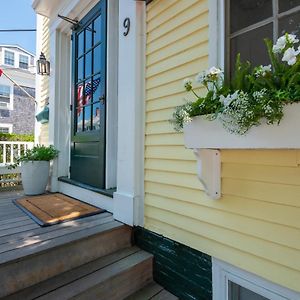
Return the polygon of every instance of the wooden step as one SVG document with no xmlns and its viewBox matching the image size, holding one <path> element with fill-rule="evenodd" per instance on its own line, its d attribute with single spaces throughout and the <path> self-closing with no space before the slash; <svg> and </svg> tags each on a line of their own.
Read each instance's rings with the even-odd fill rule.
<svg viewBox="0 0 300 300">
<path fill-rule="evenodd" d="M 38 299 L 43 300 L 58 299 L 62 300 L 67 299 L 102 299 L 119 300 L 123 299 L 152 282 L 152 255 L 143 251 L 136 247 L 130 247 L 116 252 L 56 276 L 29 288 L 4 298 L 10 300 L 21 300 Z"/>
<path fill-rule="evenodd" d="M 179 300 L 179 298 L 175 296 L 166 290 L 161 286 L 154 282 L 151 282 L 151 283 L 135 293 L 126 298 L 125 300 L 175 300 Z"/>
<path fill-rule="evenodd" d="M 45 228 L 41 228 L 32 223 L 14 216 L 18 224 L 24 222 L 24 226 L 14 227 L 17 226 L 14 222 L 12 227 L 6 226 L 4 221 L 0 226 L 0 279 L 1 283 L 0 298 L 9 295 L 57 275 L 124 248 L 131 246 L 131 228 L 113 220 L 112 214 L 106 213 L 55 225 Z"/>
</svg>

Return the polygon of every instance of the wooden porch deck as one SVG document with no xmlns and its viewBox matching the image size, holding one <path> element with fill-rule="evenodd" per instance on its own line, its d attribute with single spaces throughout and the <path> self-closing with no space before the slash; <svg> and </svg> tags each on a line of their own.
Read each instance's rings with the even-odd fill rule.
<svg viewBox="0 0 300 300">
<path fill-rule="evenodd" d="M 11 201 L 25 196 L 22 191 L 13 191 L 11 192 L 0 192 L 0 276 L 1 280 L 0 299 L 9 299 L 13 300 L 22 299 L 26 300 L 35 299 L 110 299 L 115 300 L 126 299 L 131 300 L 164 299 L 172 300 L 177 298 L 152 281 L 152 255 L 132 245 L 131 240 L 131 228 L 113 219 L 112 214 L 105 212 L 100 214 L 47 227 L 41 227 L 36 223 Z"/>
<path fill-rule="evenodd" d="M 22 191 L 16 191 L 14 192 L 0 192 L 0 264 L 4 263 L 10 260 L 17 259 L 26 255 L 32 254 L 36 251 L 46 250 L 48 248 L 61 242 L 66 243 L 81 236 L 83 232 L 87 231 L 91 232 L 100 225 L 105 224 L 112 228 L 121 224 L 114 220 L 111 214 L 106 212 L 104 213 L 76 220 L 66 222 L 48 227 L 41 227 L 19 208 L 13 204 L 12 200 L 23 197 L 24 195 Z"/>
</svg>

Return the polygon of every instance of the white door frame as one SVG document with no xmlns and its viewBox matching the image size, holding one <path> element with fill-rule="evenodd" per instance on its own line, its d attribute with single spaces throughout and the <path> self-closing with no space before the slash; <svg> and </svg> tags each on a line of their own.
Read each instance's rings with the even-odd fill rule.
<svg viewBox="0 0 300 300">
<path fill-rule="evenodd" d="M 144 118 L 145 111 L 144 107 L 145 53 L 145 2 L 130 0 L 107 0 L 108 8 L 107 33 L 107 99 L 109 99 L 107 106 L 107 138 L 106 161 L 112 164 L 107 168 L 106 179 L 106 188 L 117 186 L 117 190 L 114 194 L 113 200 L 108 197 L 94 193 L 94 197 L 99 197 L 102 207 L 113 212 L 114 218 L 130 225 L 143 225 L 144 171 Z M 51 181 L 51 192 L 60 191 L 63 185 L 63 191 L 70 190 L 65 184 L 59 183 L 58 178 L 69 174 L 70 154 L 70 132 L 71 120 L 70 116 L 71 82 L 71 44 L 70 39 L 71 25 L 57 17 L 58 13 L 67 17 L 81 19 L 97 4 L 98 0 L 83 1 L 77 0 L 66 0 L 60 2 L 59 7 L 51 8 L 50 25 L 50 57 L 51 69 L 49 99 L 49 143 L 54 145 L 61 151 L 58 159 L 53 162 Z M 122 25 L 125 18 L 130 18 L 131 24 L 128 36 L 123 35 L 124 29 Z M 77 198 L 82 198 L 84 193 L 78 193 Z"/>
<path fill-rule="evenodd" d="M 143 225 L 144 217 L 143 211 L 144 203 L 144 134 L 145 112 L 144 101 L 145 97 L 144 93 L 145 87 L 145 27 L 146 21 L 145 15 L 146 7 L 144 1 L 124 0 L 119 0 L 119 41 L 118 104 L 118 149 L 117 172 L 117 191 L 114 195 L 114 214 L 115 218 L 129 225 Z M 130 29 L 127 36 L 124 35 L 125 29 L 122 24 L 127 17 L 130 21 Z"/>
</svg>

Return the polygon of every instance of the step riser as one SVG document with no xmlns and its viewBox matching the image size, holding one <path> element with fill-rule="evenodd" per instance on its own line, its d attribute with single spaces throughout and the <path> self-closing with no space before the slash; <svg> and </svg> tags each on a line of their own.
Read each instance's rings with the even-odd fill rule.
<svg viewBox="0 0 300 300">
<path fill-rule="evenodd" d="M 131 231 L 129 227 L 123 226 L 123 227 L 91 236 L 85 239 L 76 241 L 68 244 L 39 253 L 38 255 L 28 256 L 23 259 L 16 262 L 3 265 L 0 269 L 1 286 L 0 293 L 0 298 L 10 294 L 11 294 L 42 281 L 96 259 L 114 252 L 120 249 L 128 247 L 131 245 Z"/>
<path fill-rule="evenodd" d="M 98 285 L 97 285 L 83 293 L 74 297 L 75 300 L 98 299 L 122 300 L 144 287 L 153 281 L 153 271 L 152 267 L 153 263 L 152 258 L 138 264 L 130 269 L 115 276 Z"/>
</svg>

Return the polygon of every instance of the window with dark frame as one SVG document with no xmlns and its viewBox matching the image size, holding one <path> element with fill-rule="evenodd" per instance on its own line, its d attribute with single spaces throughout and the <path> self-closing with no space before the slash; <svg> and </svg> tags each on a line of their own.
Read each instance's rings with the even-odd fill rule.
<svg viewBox="0 0 300 300">
<path fill-rule="evenodd" d="M 226 70 L 232 74 L 234 67 L 237 54 L 240 53 L 242 61 L 250 61 L 254 66 L 259 65 L 265 65 L 270 64 L 264 40 L 266 37 L 276 42 L 277 38 L 287 32 L 300 36 L 300 0 L 226 0 Z"/>
<path fill-rule="evenodd" d="M 10 127 L 0 127 L 0 133 L 10 133 L 9 130 L 10 132 L 9 128 Z"/>
<path fill-rule="evenodd" d="M 29 63 L 29 57 L 26 55 L 24 55 L 20 54 L 19 57 L 19 67 L 22 69 L 28 69 Z"/>
<path fill-rule="evenodd" d="M 8 109 L 10 104 L 10 86 L 2 85 L 0 85 L 0 108 L 3 109 Z"/>
<path fill-rule="evenodd" d="M 8 51 L 9 50 L 5 50 L 4 53 L 4 64 L 14 66 L 14 52 Z"/>
</svg>

